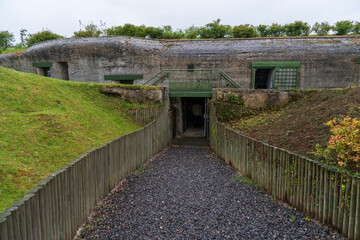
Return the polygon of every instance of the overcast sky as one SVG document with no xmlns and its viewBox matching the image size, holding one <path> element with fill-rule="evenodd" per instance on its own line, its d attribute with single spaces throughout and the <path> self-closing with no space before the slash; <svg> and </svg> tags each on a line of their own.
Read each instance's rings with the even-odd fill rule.
<svg viewBox="0 0 360 240">
<path fill-rule="evenodd" d="M 262 24 L 268 25 L 274 23 L 285 24 L 299 20 L 307 22 L 312 25 L 316 22 L 327 21 L 333 25 L 336 21 L 347 20 L 360 21 L 360 0 L 240 0 L 180 0 L 176 1 L 170 0 L 0 0 L 0 31 L 7 30 L 16 35 L 18 43 L 20 28 L 28 29 L 28 33 L 35 33 L 47 29 L 64 36 L 71 37 L 74 31 L 80 30 L 79 20 L 85 25 L 91 22 L 99 26 L 101 20 L 106 23 L 106 27 L 118 26 L 127 23 L 158 27 L 165 25 L 171 25 L 175 30 L 179 28 L 184 29 L 192 25 L 201 26 L 220 18 L 222 24 L 236 25 L 247 24 L 257 25 Z"/>
</svg>

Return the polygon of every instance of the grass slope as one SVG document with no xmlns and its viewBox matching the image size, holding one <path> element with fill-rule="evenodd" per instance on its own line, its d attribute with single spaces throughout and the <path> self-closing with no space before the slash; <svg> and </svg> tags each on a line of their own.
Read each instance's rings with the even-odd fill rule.
<svg viewBox="0 0 360 240">
<path fill-rule="evenodd" d="M 324 123 L 338 116 L 347 116 L 360 118 L 360 87 L 354 87 L 352 88 L 329 90 L 311 90 L 301 92 L 301 97 L 297 100 L 290 103 L 280 110 L 276 111 L 275 110 L 265 111 L 257 115 L 232 121 L 226 123 L 229 127 L 254 138 L 291 151 L 311 158 L 315 157 L 310 153 L 314 150 L 317 143 L 326 148 L 330 135 L 330 127 L 324 125 Z"/>
<path fill-rule="evenodd" d="M 0 197 L 0 213 L 21 197 L 41 180 L 89 150 L 103 144 L 108 141 L 126 133 L 139 129 L 139 125 L 134 124 L 126 114 L 127 110 L 138 106 L 126 102 L 114 97 L 104 95 L 99 92 L 101 85 L 97 84 L 71 82 L 42 77 L 36 75 L 18 72 L 0 67 Z"/>
</svg>

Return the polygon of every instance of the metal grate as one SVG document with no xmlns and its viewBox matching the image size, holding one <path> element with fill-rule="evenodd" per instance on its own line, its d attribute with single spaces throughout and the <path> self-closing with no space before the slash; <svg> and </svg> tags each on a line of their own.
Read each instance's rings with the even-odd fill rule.
<svg viewBox="0 0 360 240">
<path fill-rule="evenodd" d="M 242 88 L 239 84 L 234 81 L 227 75 L 222 71 L 218 69 L 191 69 L 191 71 L 188 69 L 167 69 L 161 71 L 144 83 L 144 85 L 169 86 L 169 82 L 202 82 L 202 83 L 206 82 L 211 83 L 212 88 Z"/>
<path fill-rule="evenodd" d="M 298 68 L 276 68 L 275 70 L 274 85 L 274 89 L 295 89 L 297 88 L 298 80 Z"/>
</svg>

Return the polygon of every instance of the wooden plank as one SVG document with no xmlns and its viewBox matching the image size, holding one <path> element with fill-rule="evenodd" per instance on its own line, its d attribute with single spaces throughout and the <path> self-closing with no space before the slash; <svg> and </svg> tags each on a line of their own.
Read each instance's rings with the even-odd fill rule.
<svg viewBox="0 0 360 240">
<path fill-rule="evenodd" d="M 360 183 L 359 179 L 356 179 L 357 188 L 356 201 L 356 211 L 355 216 L 354 233 L 354 239 L 360 239 Z"/>
<path fill-rule="evenodd" d="M 11 213 L 4 212 L 0 214 L 0 240 L 5 240 L 10 239 L 8 235 L 8 231 L 7 222 L 8 224 L 6 217 Z"/>
<path fill-rule="evenodd" d="M 349 206 L 350 202 L 349 201 L 350 197 L 351 187 L 352 178 L 351 178 L 348 176 L 345 177 L 346 181 L 346 188 L 344 198 L 344 208 L 342 230 L 341 230 L 343 235 L 346 237 L 348 237 L 349 218 Z"/>
<path fill-rule="evenodd" d="M 328 170 L 323 168 L 324 182 L 323 189 L 324 187 L 323 204 L 323 222 L 326 224 L 328 224 L 330 219 L 328 217 L 329 208 L 328 210 L 329 204 L 329 174 Z"/>
<path fill-rule="evenodd" d="M 13 205 L 14 207 L 15 205 L 18 209 L 19 219 L 18 217 L 19 225 L 19 230 L 20 234 L 19 236 L 21 240 L 25 240 L 27 239 L 26 226 L 26 218 L 25 205 L 24 198 L 22 198 Z M 0 228 L 0 233 L 1 231 L 1 226 Z M 1 235 L 0 238 L 1 240 Z M 1 219 L 1 216 L 0 218 Z M 1 223 L 1 220 L 0 221 Z"/>
<path fill-rule="evenodd" d="M 316 220 L 320 220 L 319 204 L 320 200 L 320 167 L 317 163 L 316 166 L 316 181 L 315 185 L 316 187 L 315 204 L 315 209 L 314 207 L 315 213 L 315 218 Z"/>
<path fill-rule="evenodd" d="M 349 239 L 354 239 L 355 231 L 355 226 L 356 208 L 356 201 L 357 189 L 356 180 L 354 177 L 351 182 L 351 186 L 350 201 L 349 217 L 348 236 Z"/>
<path fill-rule="evenodd" d="M 341 233 L 342 231 L 343 220 L 344 212 L 344 201 L 345 195 L 344 197 L 345 191 L 344 192 L 346 184 L 345 186 L 344 180 L 345 181 L 346 181 L 346 177 L 345 179 L 343 175 L 341 175 L 339 186 L 339 204 L 338 213 L 337 228 Z"/>
<path fill-rule="evenodd" d="M 339 203 L 339 191 L 341 183 L 340 182 L 341 177 L 339 173 L 335 173 L 334 185 L 333 204 L 332 222 L 332 225 L 336 228 L 338 228 L 338 210 L 340 206 Z"/>
</svg>

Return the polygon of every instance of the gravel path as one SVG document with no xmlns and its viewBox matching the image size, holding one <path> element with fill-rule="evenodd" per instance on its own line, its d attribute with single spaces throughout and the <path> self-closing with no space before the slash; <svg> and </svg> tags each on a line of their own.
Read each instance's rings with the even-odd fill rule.
<svg viewBox="0 0 360 240">
<path fill-rule="evenodd" d="M 197 148 L 177 147 L 179 148 L 169 148 L 152 159 L 145 170 L 141 173 L 129 175 L 106 199 L 99 203 L 89 219 L 81 230 L 80 239 L 344 239 L 333 230 L 312 221 L 306 221 L 304 215 L 274 200 L 265 192 L 256 187 L 235 179 L 240 179 L 235 171 L 212 153 L 209 149 Z"/>
</svg>

